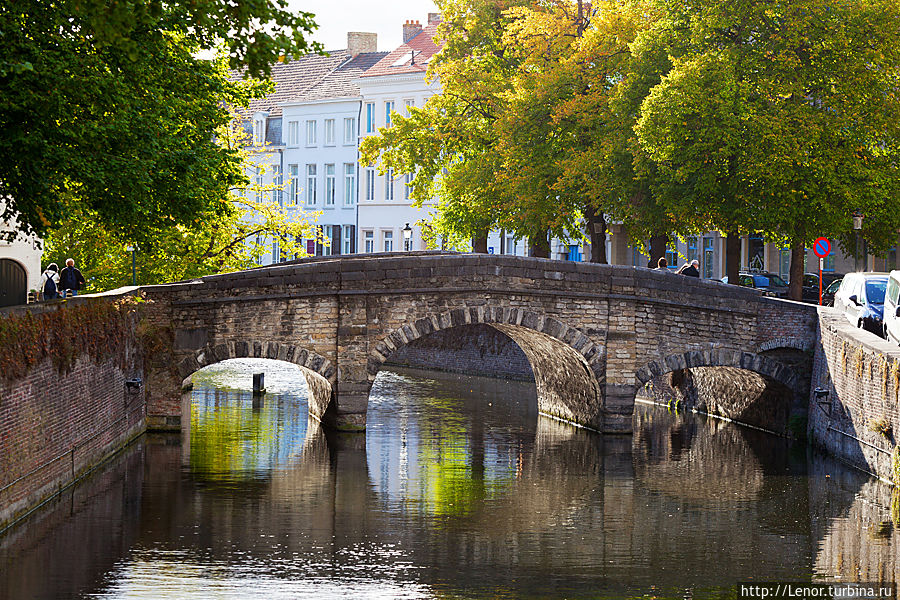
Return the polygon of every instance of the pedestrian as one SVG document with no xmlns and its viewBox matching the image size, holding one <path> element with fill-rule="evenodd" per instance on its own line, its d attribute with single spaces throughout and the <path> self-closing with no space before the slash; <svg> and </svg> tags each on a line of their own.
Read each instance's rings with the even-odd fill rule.
<svg viewBox="0 0 900 600">
<path fill-rule="evenodd" d="M 656 269 L 655 270 L 665 271 L 666 272 L 670 272 L 668 268 L 668 264 L 666 258 L 661 256 L 658 260 L 658 265 Z"/>
<path fill-rule="evenodd" d="M 74 265 L 74 261 L 71 257 L 66 260 L 66 267 L 60 272 L 59 281 L 59 285 L 63 298 L 70 296 L 77 296 L 80 289 L 86 282 L 81 272 Z"/>
<path fill-rule="evenodd" d="M 51 300 L 59 297 L 58 290 L 59 276 L 58 271 L 58 267 L 56 263 L 50 263 L 44 272 L 41 277 L 41 292 L 43 300 Z"/>
<path fill-rule="evenodd" d="M 685 267 L 681 272 L 681 274 L 692 277 L 700 278 L 699 267 L 699 261 L 695 259 L 691 261 L 690 265 Z"/>
</svg>

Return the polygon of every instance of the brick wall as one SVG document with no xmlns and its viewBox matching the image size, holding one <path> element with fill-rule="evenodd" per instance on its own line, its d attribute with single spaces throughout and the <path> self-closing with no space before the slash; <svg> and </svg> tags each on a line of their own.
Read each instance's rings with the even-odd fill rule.
<svg viewBox="0 0 900 600">
<path fill-rule="evenodd" d="M 824 307 L 819 309 L 820 341 L 815 352 L 810 398 L 808 433 L 814 444 L 853 465 L 887 480 L 892 480 L 891 467 L 891 454 L 895 449 L 900 428 L 900 349 L 877 337 L 853 326 L 834 308 Z M 888 424 L 890 430 L 887 436 L 874 430 L 877 423 Z M 820 388 L 828 392 L 827 398 L 817 399 L 814 390 Z"/>
<path fill-rule="evenodd" d="M 143 390 L 126 391 L 125 379 L 142 376 L 140 364 L 141 354 L 130 344 L 122 349 L 127 356 L 110 355 L 96 362 L 87 356 L 78 357 L 69 372 L 61 374 L 50 358 L 33 367 L 23 379 L 0 383 L 0 530 L 92 469 L 144 430 L 145 408 Z"/>
</svg>

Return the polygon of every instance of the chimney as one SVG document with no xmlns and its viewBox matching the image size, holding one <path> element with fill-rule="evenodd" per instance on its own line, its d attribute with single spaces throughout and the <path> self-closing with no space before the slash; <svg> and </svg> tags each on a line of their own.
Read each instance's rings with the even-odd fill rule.
<svg viewBox="0 0 900 600">
<path fill-rule="evenodd" d="M 407 20 L 403 26 L 403 43 L 407 43 L 422 31 L 422 26 L 417 20 L 415 21 Z"/>
<path fill-rule="evenodd" d="M 431 25 L 436 24 L 441 22 L 441 13 L 437 12 L 439 13 L 428 13 L 428 25 Z"/>
<path fill-rule="evenodd" d="M 348 32 L 347 37 L 347 45 L 348 51 L 352 58 L 362 53 L 377 52 L 377 34 L 365 32 Z"/>
</svg>

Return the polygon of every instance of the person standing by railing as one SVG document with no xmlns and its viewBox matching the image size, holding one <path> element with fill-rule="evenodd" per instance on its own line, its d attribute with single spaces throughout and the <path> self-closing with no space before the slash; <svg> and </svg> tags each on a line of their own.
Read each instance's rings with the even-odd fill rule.
<svg viewBox="0 0 900 600">
<path fill-rule="evenodd" d="M 71 257 L 66 260 L 66 267 L 62 269 L 59 278 L 59 285 L 63 298 L 70 296 L 76 296 L 81 288 L 86 282 L 81 272 L 74 265 L 74 261 Z"/>
</svg>

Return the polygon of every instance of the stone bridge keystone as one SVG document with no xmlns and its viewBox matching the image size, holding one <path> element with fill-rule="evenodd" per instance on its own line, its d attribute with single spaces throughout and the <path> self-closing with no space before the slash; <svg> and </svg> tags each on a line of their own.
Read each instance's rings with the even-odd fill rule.
<svg viewBox="0 0 900 600">
<path fill-rule="evenodd" d="M 507 256 L 425 252 L 316 258 L 174 284 L 145 287 L 154 323 L 172 331 L 171 357 L 178 373 L 161 369 L 148 374 L 149 415 L 179 417 L 181 380 L 206 365 L 236 357 L 261 357 L 294 363 L 301 367 L 310 387 L 310 413 L 328 426 L 346 430 L 364 430 L 369 392 L 380 369 L 400 348 L 436 332 L 469 325 L 487 325 L 507 335 L 522 349 L 534 372 L 540 411 L 604 432 L 630 433 L 635 392 L 652 378 L 683 369 L 722 366 L 753 371 L 799 392 L 800 379 L 789 366 L 761 354 L 785 348 L 813 348 L 817 319 L 815 307 L 766 297 L 753 290 L 645 269 Z"/>
</svg>

